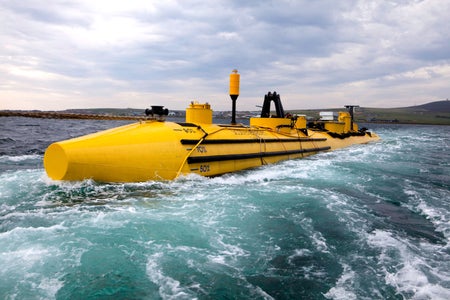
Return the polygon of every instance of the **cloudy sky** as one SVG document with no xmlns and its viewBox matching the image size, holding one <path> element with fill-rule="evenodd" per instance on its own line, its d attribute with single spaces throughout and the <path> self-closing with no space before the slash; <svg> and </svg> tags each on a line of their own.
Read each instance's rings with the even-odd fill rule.
<svg viewBox="0 0 450 300">
<path fill-rule="evenodd" d="M 276 91 L 281 94 L 285 109 L 341 107 L 346 104 L 356 104 L 367 107 L 398 107 L 415 105 L 450 98 L 450 0 L 316 0 L 252 0 L 248 1 L 236 0 L 193 1 L 110 0 L 0 0 L 0 109 L 31 109 L 54 110 L 73 108 L 109 107 L 124 108 L 145 108 L 151 105 L 163 105 L 171 109 L 184 109 L 190 101 L 210 102 L 214 110 L 228 110 L 232 107 L 228 94 L 228 76 L 235 67 L 241 75 L 241 93 L 237 103 L 238 110 L 256 110 L 267 91 Z"/>
</svg>

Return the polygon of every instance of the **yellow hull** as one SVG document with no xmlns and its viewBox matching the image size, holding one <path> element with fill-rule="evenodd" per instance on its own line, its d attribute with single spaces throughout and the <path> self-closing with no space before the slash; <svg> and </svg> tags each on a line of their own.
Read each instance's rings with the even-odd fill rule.
<svg viewBox="0 0 450 300">
<path fill-rule="evenodd" d="M 44 157 L 44 167 L 49 177 L 55 180 L 76 180 L 91 179 L 104 182 L 136 182 L 152 180 L 171 180 L 190 173 L 195 173 L 205 176 L 214 176 L 273 163 L 284 160 L 304 157 L 321 152 L 374 141 L 379 139 L 375 133 L 356 133 L 344 138 L 332 137 L 325 131 L 315 131 L 284 125 L 289 119 L 267 119 L 259 118 L 252 121 L 251 126 L 183 123 L 164 122 L 153 120 L 144 121 L 72 139 L 51 144 L 46 151 Z M 269 127 L 256 126 L 252 123 L 263 124 L 266 120 Z"/>
<path fill-rule="evenodd" d="M 107 182 L 136 182 L 152 180 L 171 180 L 185 174 L 196 173 L 205 176 L 214 176 L 290 159 L 300 158 L 321 152 L 378 140 L 378 135 L 357 130 L 357 125 L 353 123 L 353 105 L 349 112 L 340 112 L 335 121 L 334 114 L 326 114 L 333 118 L 330 122 L 326 120 L 315 123 L 312 128 L 308 129 L 305 117 L 285 115 L 279 94 L 270 92 L 265 96 L 260 118 L 250 118 L 250 126 L 236 125 L 235 117 L 236 109 L 236 100 L 239 94 L 240 77 L 236 69 L 230 76 L 230 96 L 232 100 L 232 118 L 231 125 L 222 125 L 212 124 L 212 111 L 209 104 L 200 104 L 193 101 L 186 111 L 186 123 L 165 122 L 157 119 L 168 114 L 168 110 L 159 105 L 145 111 L 152 119 L 69 140 L 54 143 L 49 146 L 44 155 L 44 167 L 49 177 L 56 180 L 76 180 L 91 179 Z M 276 109 L 276 116 L 271 115 L 270 105 L 273 101 Z"/>
</svg>

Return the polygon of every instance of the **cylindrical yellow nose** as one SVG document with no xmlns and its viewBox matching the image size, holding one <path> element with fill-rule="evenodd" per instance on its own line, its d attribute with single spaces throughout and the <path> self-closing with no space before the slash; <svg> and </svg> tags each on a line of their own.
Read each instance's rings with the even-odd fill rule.
<svg viewBox="0 0 450 300">
<path fill-rule="evenodd" d="M 235 68 L 230 75 L 230 85 L 229 94 L 232 95 L 239 95 L 240 76 Z"/>
<path fill-rule="evenodd" d="M 68 159 L 65 151 L 63 147 L 62 147 L 57 143 L 52 143 L 47 149 L 44 155 L 44 166 L 48 176 L 54 180 L 61 180 L 65 177 L 68 167 Z"/>
</svg>

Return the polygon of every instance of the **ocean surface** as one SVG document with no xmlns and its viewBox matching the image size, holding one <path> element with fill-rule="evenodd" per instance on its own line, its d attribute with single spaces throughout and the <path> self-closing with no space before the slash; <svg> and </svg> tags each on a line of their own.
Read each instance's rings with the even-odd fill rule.
<svg viewBox="0 0 450 300">
<path fill-rule="evenodd" d="M 117 184 L 98 183 L 90 180 L 80 182 L 55 182 L 46 176 L 42 163 L 44 150 L 52 142 L 124 124 L 130 122 L 82 120 L 53 120 L 10 117 L 0 119 L 0 299 L 450 299 L 450 126 L 364 125 L 382 136 L 380 142 L 324 153 L 304 159 L 293 160 L 214 178 L 189 176 L 169 182 L 152 182 Z"/>
</svg>

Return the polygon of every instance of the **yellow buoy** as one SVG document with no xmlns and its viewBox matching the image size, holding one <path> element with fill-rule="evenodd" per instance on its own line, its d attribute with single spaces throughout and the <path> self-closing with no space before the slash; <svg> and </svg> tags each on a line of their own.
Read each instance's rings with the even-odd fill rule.
<svg viewBox="0 0 450 300">
<path fill-rule="evenodd" d="M 234 69 L 230 75 L 230 81 L 229 92 L 230 96 L 237 96 L 239 95 L 240 79 L 240 74 L 238 74 L 238 70 Z"/>
<path fill-rule="evenodd" d="M 232 124 L 236 124 L 236 101 L 239 95 L 240 73 L 239 75 L 237 69 L 234 69 L 230 75 L 230 88 L 229 93 L 230 91 L 230 97 L 232 101 L 232 118 L 231 122 Z"/>
</svg>

